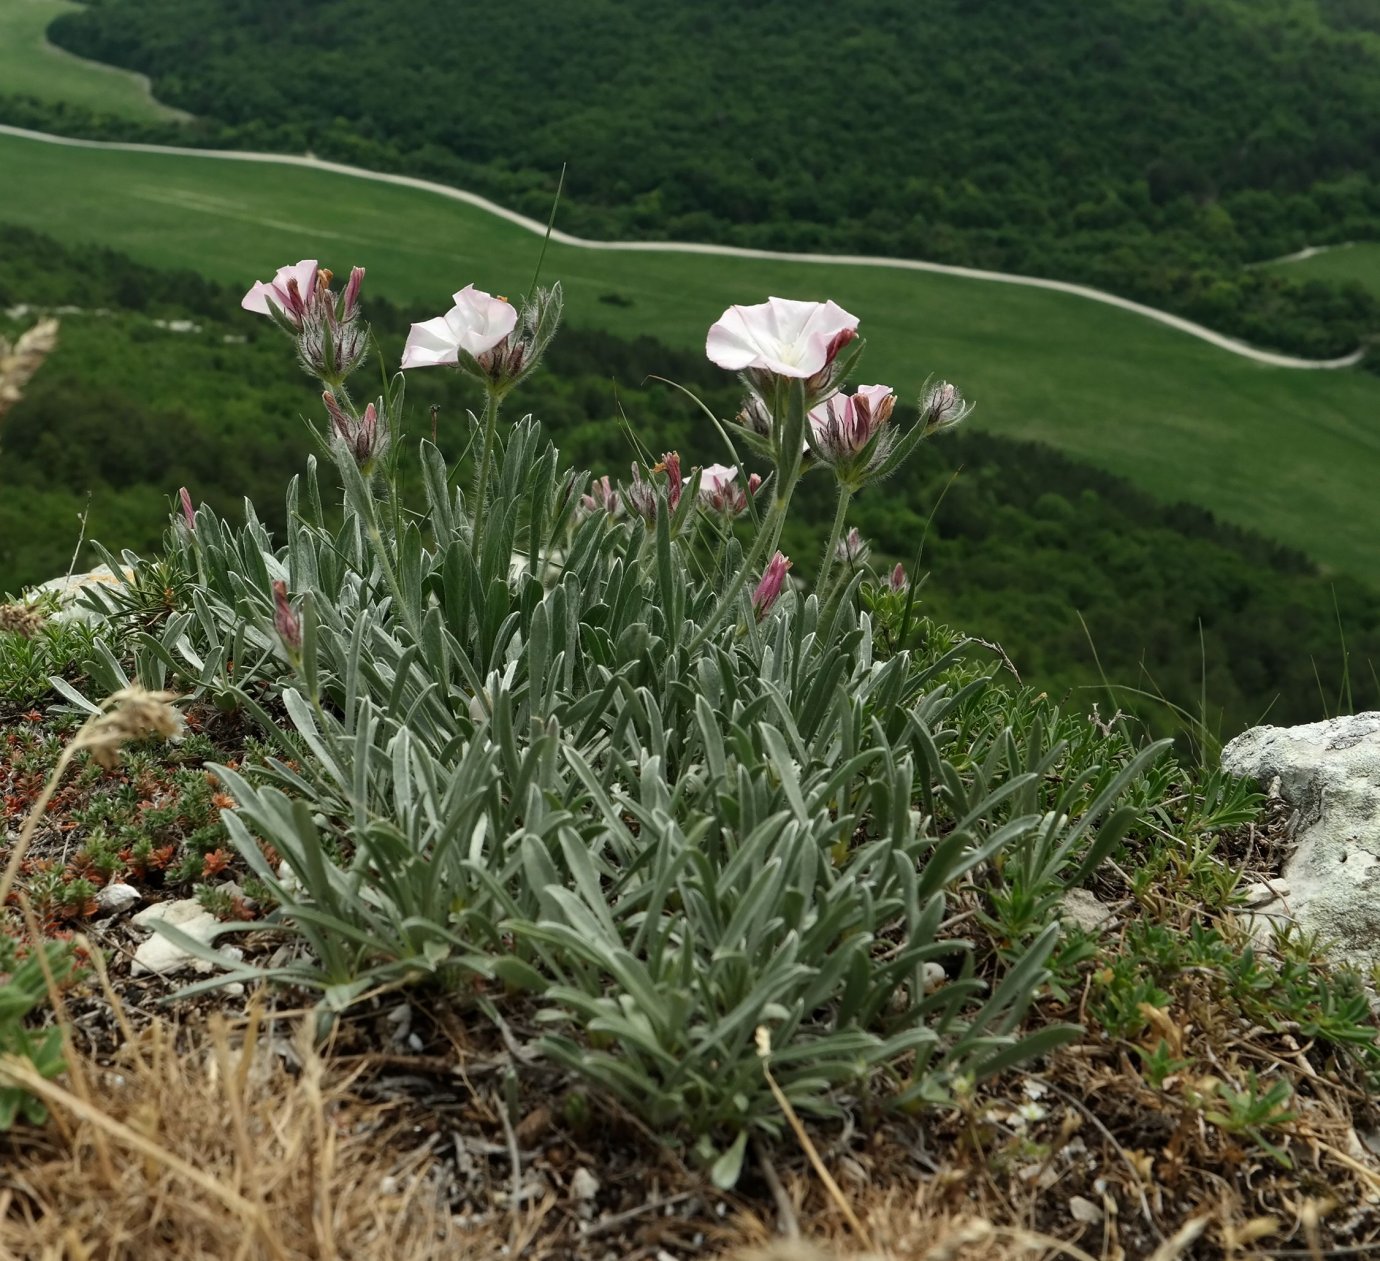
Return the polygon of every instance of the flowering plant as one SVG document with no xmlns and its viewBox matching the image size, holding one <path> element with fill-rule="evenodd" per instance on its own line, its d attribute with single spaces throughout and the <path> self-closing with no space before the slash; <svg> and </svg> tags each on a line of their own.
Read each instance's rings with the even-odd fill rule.
<svg viewBox="0 0 1380 1261">
<path fill-rule="evenodd" d="M 867 545 L 841 525 L 853 482 L 879 475 L 954 411 L 941 391 L 928 423 L 894 434 L 891 393 L 877 386 L 839 395 L 857 348 L 856 319 L 832 304 L 773 303 L 728 311 L 710 345 L 745 381 L 754 411 L 753 433 L 770 467 L 753 474 L 742 459 L 699 467 L 676 451 L 637 462 L 623 487 L 565 466 L 533 418 L 498 425 L 503 398 L 535 366 L 560 314 L 558 287 L 515 307 L 466 287 L 447 316 L 413 327 L 403 367 L 455 366 L 484 384 L 472 491 L 432 440 L 416 447 L 424 502 L 408 507 L 396 461 L 405 450 L 401 377 L 361 410 L 323 373 L 327 450 L 343 483 L 343 514 L 325 509 L 315 465 L 288 492 L 286 544 L 277 547 L 255 517 L 236 530 L 203 507 L 168 534 L 177 565 L 202 576 L 193 610 L 177 610 L 159 635 L 142 635 L 141 671 L 232 702 L 281 736 L 293 757 L 216 771 L 236 805 L 224 818 L 232 843 L 276 907 L 271 925 L 301 943 L 266 968 L 232 964 L 229 979 L 267 975 L 319 991 L 324 1013 L 417 978 L 474 991 L 494 1011 L 514 992 L 535 994 L 546 1059 L 601 1085 L 653 1126 L 685 1137 L 722 1186 L 736 1180 L 750 1139 L 779 1132 L 782 1096 L 800 1113 L 823 1115 L 860 1103 L 915 1108 L 1056 1044 L 1068 1031 L 1058 1025 L 1028 1039 L 1015 1032 L 1059 936 L 1053 923 L 1022 940 L 1019 959 L 989 994 L 949 913 L 950 891 L 998 870 L 997 856 L 1028 846 L 1049 869 L 1096 860 L 1127 825 L 1109 817 L 1093 844 L 1086 831 L 1145 763 L 1127 762 L 1090 798 L 1085 779 L 1052 774 L 1061 746 L 1039 721 L 1013 733 L 995 702 L 983 710 L 984 674 L 960 672 L 959 651 L 878 653 L 853 579 L 831 589 L 829 565 L 865 566 Z M 777 544 L 809 451 L 840 480 L 840 513 L 813 592 L 792 583 L 793 561 Z M 258 293 L 273 318 L 304 328 L 330 286 L 292 269 Z M 930 971 L 938 955 L 964 961 L 938 994 Z M 963 723 L 976 733 L 953 760 L 944 752 Z M 754 1047 L 769 1028 L 770 1085 Z M 225 958 L 186 938 L 180 944 L 224 968 Z"/>
</svg>

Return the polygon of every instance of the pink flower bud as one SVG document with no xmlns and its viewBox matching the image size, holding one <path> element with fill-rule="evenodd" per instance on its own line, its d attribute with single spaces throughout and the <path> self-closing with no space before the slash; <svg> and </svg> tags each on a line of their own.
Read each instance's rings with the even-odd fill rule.
<svg viewBox="0 0 1380 1261">
<path fill-rule="evenodd" d="M 610 518 L 615 519 L 621 515 L 623 508 L 621 499 L 609 476 L 605 475 L 591 483 L 590 491 L 581 497 L 580 507 L 583 514 L 589 515 L 599 511 L 605 512 Z"/>
<path fill-rule="evenodd" d="M 889 577 L 888 584 L 891 591 L 898 594 L 904 593 L 909 588 L 909 581 L 902 564 L 897 562 Z"/>
<path fill-rule="evenodd" d="M 788 572 L 792 566 L 792 562 L 782 553 L 777 551 L 767 565 L 752 597 L 752 602 L 755 614 L 759 621 L 769 612 L 779 597 Z"/>
<path fill-rule="evenodd" d="M 275 608 L 275 628 L 287 648 L 294 653 L 300 651 L 302 642 L 300 621 L 289 600 L 285 583 L 281 581 L 274 581 L 272 585 Z"/>
<path fill-rule="evenodd" d="M 359 311 L 358 298 L 365 272 L 364 268 L 356 266 L 352 268 L 351 273 L 344 292 L 338 316 L 341 321 L 352 320 Z"/>
<path fill-rule="evenodd" d="M 361 416 L 357 417 L 341 406 L 333 393 L 327 390 L 322 396 L 336 440 L 347 450 L 362 471 L 368 472 L 388 448 L 388 432 L 379 426 L 379 412 L 383 404 L 382 397 L 375 403 L 369 403 Z"/>
<path fill-rule="evenodd" d="M 860 386 L 853 396 L 837 394 L 810 411 L 809 420 L 814 446 L 825 461 L 845 473 L 865 473 L 883 462 L 895 441 L 895 435 L 888 427 L 895 403 L 895 395 L 887 385 Z M 868 457 L 863 461 L 858 460 L 865 452 Z"/>
<path fill-rule="evenodd" d="M 181 511 L 187 530 L 194 533 L 195 529 L 195 511 L 190 494 L 186 487 L 180 487 L 179 492 Z"/>
<path fill-rule="evenodd" d="M 673 511 L 678 507 L 682 491 L 682 484 L 680 457 L 677 452 L 663 453 L 661 464 L 656 467 L 666 472 L 668 478 L 667 495 L 669 508 Z"/>
<path fill-rule="evenodd" d="M 837 544 L 835 554 L 838 563 L 859 566 L 865 563 L 870 553 L 870 548 L 856 527 L 852 527 Z"/>
</svg>

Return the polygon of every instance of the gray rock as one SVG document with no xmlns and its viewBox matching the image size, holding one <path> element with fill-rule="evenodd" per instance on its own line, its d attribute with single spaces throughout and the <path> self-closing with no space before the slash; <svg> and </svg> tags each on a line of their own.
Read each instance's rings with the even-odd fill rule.
<svg viewBox="0 0 1380 1261">
<path fill-rule="evenodd" d="M 1226 771 L 1272 786 L 1277 779 L 1279 794 L 1298 811 L 1297 848 L 1283 871 L 1284 885 L 1275 885 L 1274 895 L 1256 907 L 1257 927 L 1294 923 L 1306 932 L 1319 934 L 1336 959 L 1366 969 L 1380 964 L 1380 713 L 1367 713 L 1290 728 L 1262 727 L 1251 729 L 1229 743 L 1221 755 Z"/>
<path fill-rule="evenodd" d="M 1061 897 L 1060 919 L 1073 924 L 1090 934 L 1095 934 L 1111 927 L 1115 920 L 1115 912 L 1088 890 L 1080 888 L 1069 888 Z"/>
</svg>

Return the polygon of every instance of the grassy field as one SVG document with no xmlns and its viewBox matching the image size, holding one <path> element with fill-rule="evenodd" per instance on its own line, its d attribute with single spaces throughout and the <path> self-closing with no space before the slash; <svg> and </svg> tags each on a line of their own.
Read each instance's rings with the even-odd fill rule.
<svg viewBox="0 0 1380 1261">
<path fill-rule="evenodd" d="M 1337 282 L 1358 281 L 1373 293 L 1380 295 L 1380 242 L 1359 242 L 1354 244 L 1327 249 L 1306 259 L 1273 264 L 1274 269 L 1299 281 L 1313 279 Z"/>
<path fill-rule="evenodd" d="M 552 245 L 544 272 L 567 286 L 569 321 L 625 334 L 651 333 L 675 345 L 694 347 L 725 305 L 776 295 L 834 298 L 859 315 L 869 346 L 862 375 L 915 394 L 929 372 L 953 379 L 979 404 L 973 423 L 1007 434 L 1046 441 L 1129 478 L 1165 500 L 1193 500 L 1366 580 L 1380 582 L 1373 527 L 1376 485 L 1380 485 L 1380 380 L 1361 372 L 1315 372 L 1262 367 L 1136 316 L 1079 298 L 977 281 L 875 268 L 790 264 L 693 256 L 602 253 Z M 0 167 L 9 175 L 2 215 L 67 239 L 105 243 L 152 264 L 192 269 L 245 286 L 283 262 L 314 255 L 338 270 L 357 262 L 369 268 L 368 289 L 414 307 L 419 318 L 444 311 L 451 291 L 470 281 L 499 293 L 518 294 L 529 284 L 539 247 L 537 239 L 497 218 L 431 194 L 315 171 L 209 158 L 89 151 L 0 136 Z M 691 460 L 718 455 L 707 433 L 704 450 L 684 453 Z"/>
<path fill-rule="evenodd" d="M 67 0 L 0 0 L 0 91 L 83 106 L 123 118 L 158 121 L 186 116 L 181 112 L 159 104 L 151 97 L 144 77 L 77 58 L 48 44 L 43 33 L 57 15 L 82 7 Z"/>
</svg>

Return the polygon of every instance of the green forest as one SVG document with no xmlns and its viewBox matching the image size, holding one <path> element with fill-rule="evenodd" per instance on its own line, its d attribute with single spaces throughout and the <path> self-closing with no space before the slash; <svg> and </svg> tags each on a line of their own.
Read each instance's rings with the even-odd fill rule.
<svg viewBox="0 0 1380 1261">
<path fill-rule="evenodd" d="M 861 496 L 855 515 L 880 564 L 900 560 L 922 580 L 919 608 L 938 621 L 976 629 L 1001 643 L 1024 679 L 1059 695 L 1080 687 L 1079 704 L 1134 710 L 1165 731 L 1178 725 L 1168 709 L 1124 689 L 1107 696 L 1100 677 L 1157 693 L 1195 712 L 1205 694 L 1208 724 L 1228 733 L 1263 717 L 1282 723 L 1316 717 L 1320 711 L 1380 703 L 1372 661 L 1380 661 L 1380 594 L 1347 579 L 1323 578 L 1305 558 L 1217 521 L 1200 507 L 1161 504 L 1114 477 L 1039 446 L 961 430 L 925 445 L 900 474 Z M 89 505 L 88 533 L 113 549 L 150 550 L 164 529 L 177 487 L 233 516 L 248 495 L 269 524 L 281 526 L 281 487 L 313 448 L 306 421 L 319 422 L 320 404 L 271 325 L 239 310 L 239 294 L 189 274 L 151 270 L 108 250 L 67 248 L 28 230 L 0 227 L 0 310 L 20 304 L 81 307 L 63 323 L 60 346 L 0 432 L 0 591 L 63 573 L 77 540 L 79 514 Z M 635 456 L 679 448 L 687 465 L 719 459 L 717 441 L 696 403 L 648 376 L 670 377 L 698 395 L 719 417 L 732 415 L 739 403 L 737 384 L 698 355 L 678 353 L 647 339 L 626 341 L 567 327 L 513 404 L 544 421 L 576 465 L 623 478 Z M 458 373 L 413 373 L 407 387 L 414 438 L 429 432 L 433 404 L 440 445 L 453 460 L 470 448 L 473 389 Z M 832 504 L 825 478 L 807 478 L 799 494 L 802 510 L 783 544 L 807 576 L 818 561 Z M 367 305 L 381 351 L 364 375 L 397 364 L 408 319 L 389 304 L 372 299 Z"/>
<path fill-rule="evenodd" d="M 537 0 L 520 8 L 460 2 L 424 15 L 394 0 L 102 0 L 54 22 L 49 36 L 67 50 L 150 74 L 159 98 L 199 116 L 194 124 L 134 124 L 28 98 L 0 98 L 3 121 L 90 134 L 310 152 L 379 169 L 405 170 L 477 190 L 542 218 L 565 168 L 560 225 L 581 235 L 710 240 L 782 249 L 867 252 L 1055 276 L 1100 285 L 1261 344 L 1317 356 L 1344 354 L 1380 330 L 1380 301 L 1360 286 L 1245 266 L 1306 245 L 1375 236 L 1380 207 L 1380 26 L 1370 0 L 1101 0 L 862 0 L 845 7 L 818 1 Z"/>
</svg>

